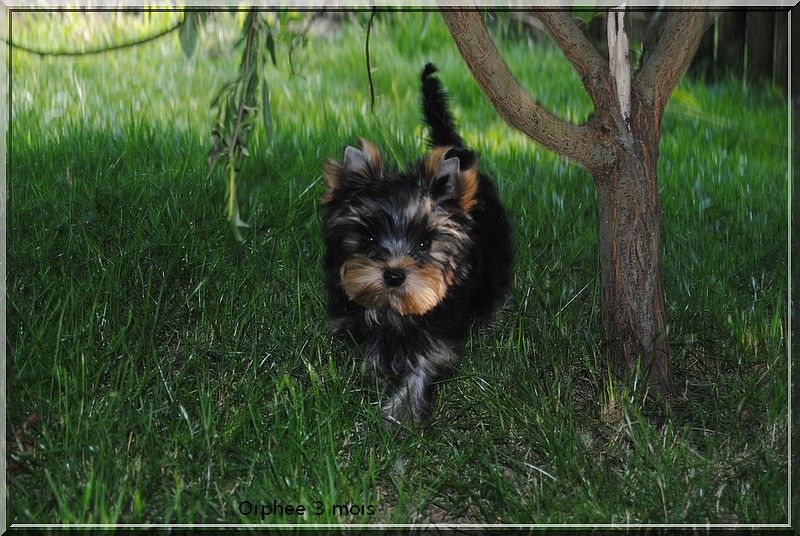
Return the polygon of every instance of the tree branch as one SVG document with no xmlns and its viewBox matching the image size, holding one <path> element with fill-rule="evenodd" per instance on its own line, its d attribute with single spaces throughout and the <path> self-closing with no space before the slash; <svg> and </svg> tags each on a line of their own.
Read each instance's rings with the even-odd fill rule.
<svg viewBox="0 0 800 536">
<path fill-rule="evenodd" d="M 602 96 L 604 84 L 604 78 L 607 73 L 607 65 L 603 58 L 577 25 L 568 11 L 536 11 L 536 15 L 545 26 L 553 40 L 572 64 L 579 75 L 594 105 L 596 111 L 602 104 Z"/>
<path fill-rule="evenodd" d="M 372 113 L 374 113 L 375 101 L 375 94 L 370 61 L 370 47 L 369 49 L 371 31 L 374 18 L 377 10 L 374 6 L 371 12 L 366 31 L 365 50 L 365 54 L 367 74 L 368 81 L 370 92 L 370 109 Z"/>
<path fill-rule="evenodd" d="M 96 47 L 83 50 L 49 50 L 26 46 L 13 42 L 8 38 L 3 37 L 2 41 L 13 48 L 31 54 L 35 54 L 41 57 L 74 57 L 100 54 L 136 46 L 151 42 L 179 29 L 183 25 L 189 15 L 185 14 L 183 18 L 179 20 L 169 27 L 163 30 L 148 36 L 117 44 Z"/>
<path fill-rule="evenodd" d="M 509 124 L 553 152 L 577 162 L 589 169 L 595 167 L 602 158 L 600 146 L 595 140 L 592 129 L 587 125 L 576 126 L 551 114 L 532 98 L 513 76 L 497 50 L 478 12 L 474 11 L 443 11 L 442 15 L 461 54 L 479 86 L 502 118 Z"/>
<path fill-rule="evenodd" d="M 644 101 L 650 103 L 659 111 L 663 109 L 691 61 L 704 33 L 716 17 L 715 13 L 694 11 L 692 12 L 671 12 L 664 16 L 666 20 L 657 45 L 634 79 L 634 86 Z"/>
</svg>

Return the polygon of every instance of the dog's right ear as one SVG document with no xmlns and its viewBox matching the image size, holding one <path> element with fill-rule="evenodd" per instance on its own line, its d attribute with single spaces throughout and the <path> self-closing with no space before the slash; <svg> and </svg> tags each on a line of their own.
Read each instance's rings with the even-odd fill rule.
<svg viewBox="0 0 800 536">
<path fill-rule="evenodd" d="M 343 167 L 348 171 L 354 173 L 367 173 L 369 168 L 369 164 L 367 161 L 366 157 L 362 151 L 351 146 L 347 146 L 345 149 L 343 159 Z"/>
<path fill-rule="evenodd" d="M 342 165 L 332 160 L 326 161 L 324 177 L 330 193 L 334 190 L 349 186 L 357 186 L 365 184 L 381 176 L 383 171 L 381 154 L 375 146 L 366 140 L 360 139 L 361 150 L 351 146 L 345 147 Z"/>
</svg>

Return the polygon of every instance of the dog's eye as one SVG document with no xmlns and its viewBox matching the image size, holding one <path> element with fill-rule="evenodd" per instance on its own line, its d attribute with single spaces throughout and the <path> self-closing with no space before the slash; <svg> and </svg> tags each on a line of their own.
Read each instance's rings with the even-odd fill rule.
<svg viewBox="0 0 800 536">
<path fill-rule="evenodd" d="M 431 244 L 430 239 L 426 239 L 421 241 L 418 245 L 418 249 L 421 251 L 428 251 L 430 248 Z"/>
</svg>

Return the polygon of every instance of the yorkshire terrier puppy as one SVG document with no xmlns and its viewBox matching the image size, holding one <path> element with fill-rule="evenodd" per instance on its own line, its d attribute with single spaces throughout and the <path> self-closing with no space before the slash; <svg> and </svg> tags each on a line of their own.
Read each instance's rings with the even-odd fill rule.
<svg viewBox="0 0 800 536">
<path fill-rule="evenodd" d="M 456 348 L 462 344 L 473 321 L 489 317 L 504 304 L 510 289 L 512 253 L 510 224 L 491 180 L 477 169 L 477 154 L 465 146 L 447 106 L 447 99 L 431 63 L 422 72 L 422 107 L 429 134 L 430 153 L 401 171 L 385 166 L 378 148 L 362 139 L 359 148 L 345 147 L 342 165 L 328 159 L 324 174 L 327 190 L 321 200 L 326 249 L 323 262 L 328 296 L 327 316 L 334 335 L 349 333 L 365 348 L 366 359 L 389 384 L 392 390 L 382 409 L 390 420 L 422 422 L 430 413 L 435 379 L 457 362 Z"/>
</svg>

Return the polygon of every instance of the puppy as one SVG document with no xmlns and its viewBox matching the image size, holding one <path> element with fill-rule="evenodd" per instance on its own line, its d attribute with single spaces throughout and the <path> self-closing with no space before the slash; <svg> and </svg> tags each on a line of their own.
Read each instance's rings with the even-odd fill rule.
<svg viewBox="0 0 800 536">
<path fill-rule="evenodd" d="M 429 416 L 434 393 L 434 380 L 457 362 L 456 350 L 463 342 L 473 321 L 491 316 L 504 304 L 510 290 L 512 255 L 510 224 L 491 179 L 477 169 L 477 155 L 463 144 L 447 105 L 447 98 L 435 74 L 436 68 L 428 63 L 422 73 L 422 110 L 429 133 L 429 153 L 400 171 L 384 164 L 380 151 L 366 140 L 360 140 L 360 148 L 346 147 L 342 164 L 328 159 L 324 173 L 327 191 L 321 199 L 325 240 L 324 269 L 328 297 L 327 316 L 334 335 L 350 333 L 362 346 L 369 363 L 389 385 L 390 392 L 382 407 L 388 420 L 420 423 Z"/>
</svg>

